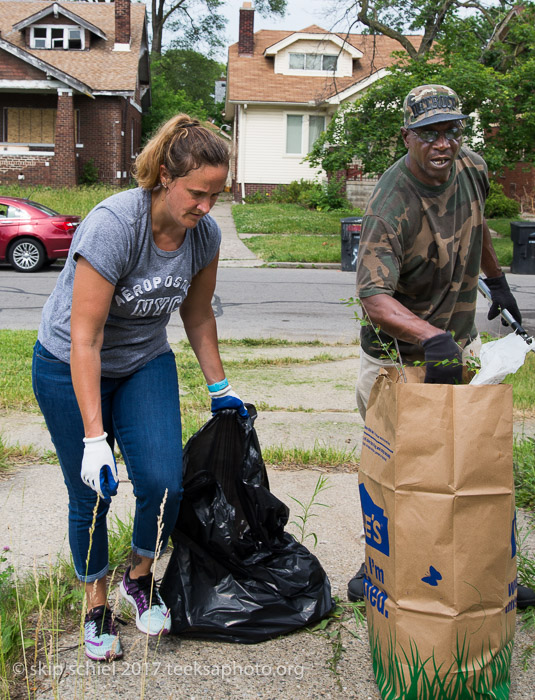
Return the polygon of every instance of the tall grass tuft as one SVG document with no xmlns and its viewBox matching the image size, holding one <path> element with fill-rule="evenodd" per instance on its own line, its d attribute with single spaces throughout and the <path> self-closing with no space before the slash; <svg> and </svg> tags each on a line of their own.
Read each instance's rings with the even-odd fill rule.
<svg viewBox="0 0 535 700">
<path fill-rule="evenodd" d="M 83 625 L 85 614 L 85 598 L 83 586 L 77 580 L 72 562 L 61 558 L 54 562 L 50 561 L 45 570 L 34 567 L 32 571 L 20 572 L 9 561 L 9 551 L 0 556 L 0 563 L 9 563 L 0 573 L 0 698 L 5 699 L 15 696 L 33 697 L 31 666 L 41 661 L 47 666 L 54 666 L 57 662 L 60 638 L 63 632 Z M 132 516 L 125 523 L 116 516 L 109 528 L 110 576 L 109 586 L 116 585 L 116 571 L 125 567 L 131 536 Z M 13 676 L 13 668 L 17 662 L 22 663 L 26 673 Z M 83 632 L 78 649 L 79 658 L 83 653 Z"/>
<path fill-rule="evenodd" d="M 531 437 L 518 437 L 514 439 L 513 452 L 514 476 L 515 481 L 516 501 L 516 506 L 533 510 L 535 507 L 535 439 Z"/>
<path fill-rule="evenodd" d="M 299 506 L 300 512 L 296 513 L 295 518 L 297 519 L 291 521 L 291 524 L 295 525 L 299 533 L 298 542 L 303 543 L 307 538 L 312 537 L 316 548 L 318 540 L 315 532 L 307 532 L 310 519 L 314 517 L 318 517 L 317 513 L 312 512 L 315 507 L 331 507 L 326 504 L 319 502 L 317 499 L 321 492 L 331 487 L 328 483 L 328 477 L 320 475 L 316 483 L 313 493 L 308 502 L 304 502 L 292 496 L 289 497 Z"/>
<path fill-rule="evenodd" d="M 263 447 L 263 456 L 265 463 L 279 468 L 290 469 L 298 469 L 313 468 L 331 470 L 357 471 L 359 461 L 355 455 L 354 451 L 340 450 L 321 444 L 316 441 L 312 449 L 301 448 L 297 447 L 288 448 L 283 445 Z"/>
</svg>

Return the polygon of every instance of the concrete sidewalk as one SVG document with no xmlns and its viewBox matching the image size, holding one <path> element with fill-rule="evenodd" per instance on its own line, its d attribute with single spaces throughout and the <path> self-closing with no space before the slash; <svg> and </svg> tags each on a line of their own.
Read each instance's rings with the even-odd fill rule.
<svg viewBox="0 0 535 700">
<path fill-rule="evenodd" d="M 227 198 L 222 196 L 214 206 L 210 213 L 220 226 L 222 234 L 220 253 L 219 266 L 224 267 L 254 267 L 261 266 L 265 263 L 257 257 L 240 239 L 237 233 L 231 211 L 232 202 Z"/>
<path fill-rule="evenodd" d="M 366 629 L 349 619 L 339 626 L 339 638 L 301 631 L 259 645 L 242 645 L 173 637 L 158 641 L 142 637 L 131 618 L 120 631 L 125 654 L 122 660 L 103 665 L 92 663 L 79 650 L 79 629 L 68 630 L 60 636 L 57 654 L 49 664 L 30 665 L 29 682 L 33 698 L 60 699 L 132 700 L 143 697 L 153 700 L 199 699 L 210 700 L 300 700 L 321 698 L 365 700 L 380 700 L 374 678 Z M 278 367 L 260 383 L 253 372 L 237 372 L 232 383 L 241 395 L 257 405 L 277 406 L 277 411 L 259 411 L 256 427 L 262 449 L 276 445 L 310 447 L 316 443 L 335 449 L 359 452 L 363 425 L 355 410 L 354 383 L 358 368 L 358 349 L 355 345 L 314 347 L 313 354 L 324 352 L 337 356 L 326 363 Z M 20 575 L 55 563 L 59 554 L 68 557 L 67 526 L 67 494 L 59 466 L 47 464 L 33 464 L 21 467 L 0 482 L 0 548 L 9 546 L 8 561 Z M 359 536 L 361 521 L 357 473 L 331 470 L 288 470 L 268 469 L 272 492 L 290 507 L 288 531 L 298 534 L 292 522 L 302 513 L 292 496 L 307 504 L 320 474 L 328 474 L 328 487 L 319 500 L 327 506 L 316 509 L 308 527 L 319 538 L 315 552 L 330 579 L 333 593 L 345 601 L 347 582 L 362 562 L 365 550 Z M 11 413 L 0 416 L 0 432 L 6 444 L 34 445 L 40 453 L 53 448 L 40 414 Z M 242 244 L 235 230 L 228 201 L 221 201 L 211 211 L 222 228 L 221 266 L 252 267 L 264 264 Z M 535 668 L 533 663 L 523 670 L 522 654 L 535 642 L 535 635 L 522 629 L 519 615 L 512 667 L 511 700 L 534 700 Z M 133 511 L 134 497 L 124 466 L 120 466 L 120 488 L 112 503 L 112 512 L 125 522 Z M 242 349 L 223 348 L 224 361 L 238 358 Z M 284 355 L 306 356 L 310 348 L 283 349 Z M 247 349 L 248 354 L 267 352 L 274 357 L 281 349 Z M 166 558 L 157 564 L 157 576 L 164 574 Z M 535 551 L 535 535 L 528 540 L 528 551 Z M 526 514 L 519 513 L 520 526 L 526 524 Z M 28 697 L 25 685 L 21 682 L 21 696 Z M 13 669 L 23 680 L 22 666 Z M 522 420 L 517 429 L 526 429 Z"/>
<path fill-rule="evenodd" d="M 40 698 L 71 700 L 77 698 L 120 700 L 148 697 L 160 700 L 175 698 L 293 700 L 322 698 L 372 700 L 380 698 L 373 676 L 366 626 L 358 628 L 351 618 L 339 626 L 340 638 L 301 631 L 257 645 L 242 645 L 174 637 L 149 641 L 146 653 L 144 640 L 130 617 L 128 625 L 120 628 L 125 658 L 110 665 L 95 665 L 78 652 L 79 630 L 69 630 L 61 635 L 54 667 L 38 666 L 30 672 L 30 682 L 36 682 Z M 258 405 L 279 406 L 278 411 L 260 410 L 256 426 L 262 450 L 272 445 L 312 447 L 316 441 L 327 447 L 360 451 L 362 422 L 354 410 L 353 386 L 357 360 L 353 347 L 313 347 L 314 353 L 338 353 L 338 357 L 322 364 L 275 367 L 260 385 L 253 373 L 243 370 L 233 381 L 239 393 Z M 8 560 L 21 576 L 37 567 L 43 571 L 61 555 L 68 558 L 67 525 L 67 498 L 60 467 L 48 464 L 23 466 L 0 483 L 0 547 L 9 546 Z M 328 476 L 328 487 L 318 500 L 328 506 L 315 508 L 307 530 L 316 534 L 319 543 L 314 551 L 330 579 L 333 594 L 346 601 L 347 583 L 364 558 L 364 548 L 359 536 L 361 521 L 357 472 L 338 472 L 327 467 L 320 470 L 305 469 L 297 470 L 268 469 L 272 492 L 290 508 L 288 531 L 298 535 L 293 522 L 303 513 L 292 497 L 308 504 L 320 473 Z M 2 432 L 7 443 L 34 444 L 39 451 L 53 448 L 42 418 L 39 414 L 13 413 L 2 417 Z M 534 700 L 535 668 L 523 669 L 522 653 L 535 643 L 535 635 L 522 629 L 519 615 L 513 660 L 511 700 Z M 120 487 L 112 503 L 112 513 L 126 523 L 134 507 L 134 496 L 124 466 L 120 466 Z M 224 348 L 225 359 L 238 359 L 244 348 Z M 274 358 L 281 348 L 247 349 L 250 356 L 268 352 Z M 329 669 L 337 653 L 337 640 L 343 645 L 336 673 Z M 283 351 L 305 357 L 312 349 L 304 347 Z M 157 564 L 157 576 L 164 574 L 166 558 Z M 528 539 L 528 551 L 535 552 L 535 534 Z M 519 513 L 520 526 L 526 526 L 527 514 Z M 115 585 L 110 599 L 115 600 L 117 589 Z"/>
</svg>

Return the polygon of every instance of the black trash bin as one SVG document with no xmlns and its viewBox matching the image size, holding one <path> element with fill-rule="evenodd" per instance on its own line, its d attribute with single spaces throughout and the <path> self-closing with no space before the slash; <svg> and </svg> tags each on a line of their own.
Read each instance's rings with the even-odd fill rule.
<svg viewBox="0 0 535 700">
<path fill-rule="evenodd" d="M 513 258 L 511 268 L 511 272 L 517 274 L 535 274 L 535 222 L 511 222 L 511 238 L 513 242 Z"/>
<path fill-rule="evenodd" d="M 341 267 L 342 271 L 355 271 L 357 262 L 358 250 L 360 242 L 362 219 L 361 217 L 348 217 L 341 219 Z"/>
</svg>

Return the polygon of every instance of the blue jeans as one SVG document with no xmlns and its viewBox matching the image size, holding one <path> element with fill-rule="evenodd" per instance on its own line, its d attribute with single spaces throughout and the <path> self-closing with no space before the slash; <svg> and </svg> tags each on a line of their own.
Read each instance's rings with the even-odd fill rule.
<svg viewBox="0 0 535 700">
<path fill-rule="evenodd" d="M 112 448 L 116 439 L 123 456 L 134 491 L 136 503 L 132 537 L 132 551 L 139 555 L 154 558 L 158 547 L 163 552 L 176 521 L 182 494 L 182 441 L 178 381 L 174 354 L 170 351 L 157 357 L 129 376 L 119 379 L 102 377 L 101 383 L 102 418 Z M 108 570 L 108 537 L 106 519 L 109 507 L 100 498 L 97 513 L 93 516 L 98 494 L 82 482 L 80 475 L 84 446 L 84 427 L 71 380 L 70 366 L 49 353 L 38 340 L 34 349 L 32 372 L 33 389 L 55 446 L 69 495 L 69 541 L 77 577 L 83 582 L 92 582 L 105 576 Z M 162 519 L 160 513 L 166 489 L 167 493 Z M 158 520 L 163 528 L 158 539 Z M 90 533 L 94 521 L 94 532 Z"/>
</svg>

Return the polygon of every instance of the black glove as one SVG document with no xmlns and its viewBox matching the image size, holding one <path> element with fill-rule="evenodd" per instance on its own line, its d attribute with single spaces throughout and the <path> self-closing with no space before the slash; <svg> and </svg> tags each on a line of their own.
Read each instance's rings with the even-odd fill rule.
<svg viewBox="0 0 535 700">
<path fill-rule="evenodd" d="M 487 278 L 483 280 L 491 292 L 492 303 L 488 313 L 488 320 L 491 320 L 498 316 L 501 310 L 507 310 L 520 325 L 522 324 L 522 317 L 515 299 L 510 289 L 504 274 L 503 276 L 492 278 Z M 506 322 L 502 317 L 501 321 L 502 325 L 507 326 Z"/>
<path fill-rule="evenodd" d="M 423 341 L 422 345 L 425 353 L 425 362 L 426 368 L 425 383 L 436 384 L 461 384 L 463 368 L 462 361 L 462 351 L 453 338 L 450 332 L 444 332 Z"/>
</svg>

